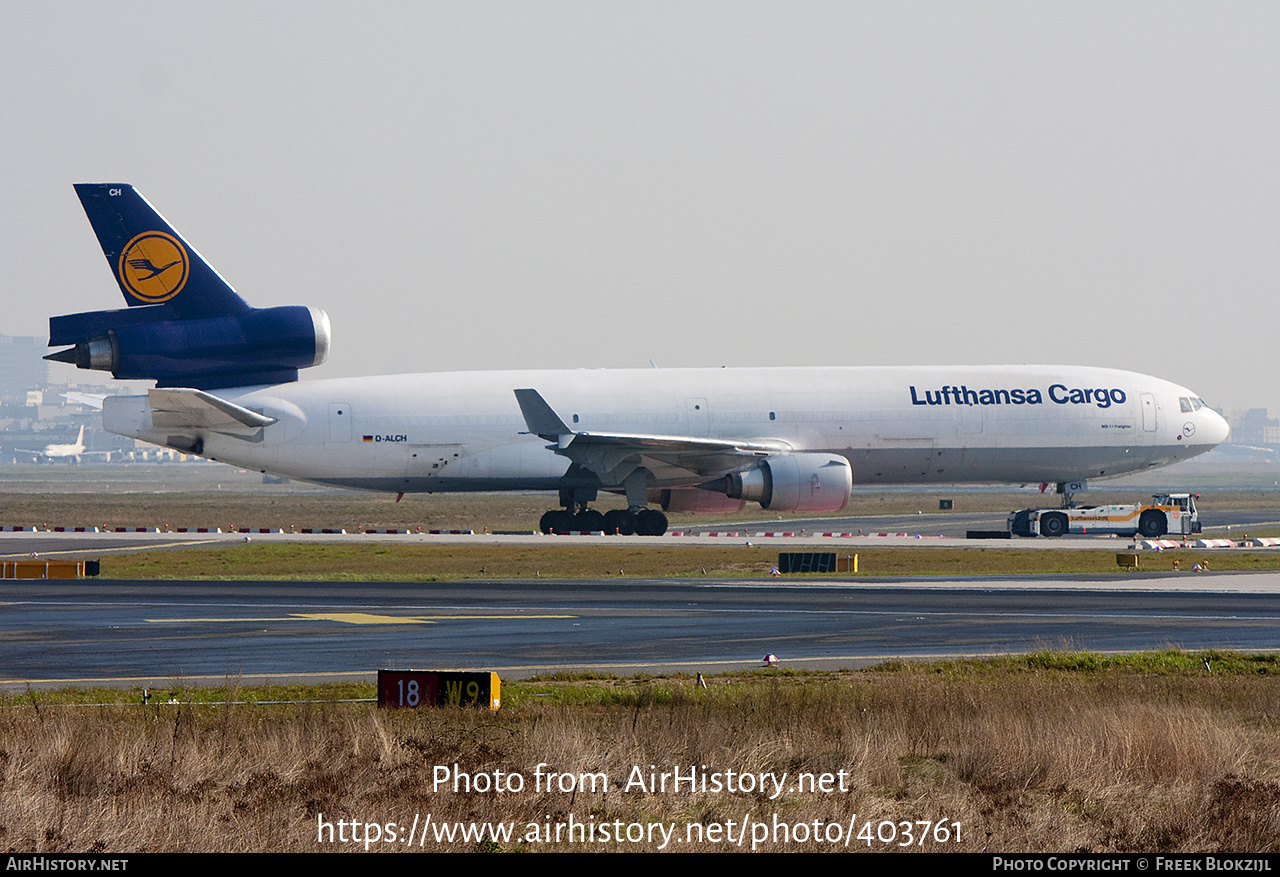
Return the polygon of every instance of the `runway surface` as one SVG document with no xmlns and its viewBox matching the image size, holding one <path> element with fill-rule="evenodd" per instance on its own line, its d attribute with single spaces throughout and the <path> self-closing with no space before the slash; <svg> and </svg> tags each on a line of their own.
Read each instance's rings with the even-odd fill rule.
<svg viewBox="0 0 1280 877">
<path fill-rule="evenodd" d="M 1186 574 L 1094 577 L 841 582 L 712 580 L 523 581 L 444 583 L 5 581 L 0 616 L 0 686 L 87 684 L 171 685 L 177 679 L 367 677 L 379 668 L 485 669 L 510 677 L 561 669 L 714 672 L 757 665 L 764 653 L 776 653 L 785 666 L 853 666 L 895 657 L 999 654 L 1047 647 L 1121 651 L 1167 647 L 1269 650 L 1280 647 L 1280 573 Z"/>
<path fill-rule="evenodd" d="M 910 545 L 940 547 L 1014 548 L 1023 550 L 1074 549 L 1117 550 L 1131 543 L 1130 539 L 1084 536 L 982 540 L 965 539 L 969 530 L 997 531 L 1006 529 L 1004 514 L 935 513 L 914 515 L 841 517 L 683 525 L 673 530 L 678 534 L 658 538 L 634 536 L 547 536 L 531 532 L 469 535 L 420 533 L 385 535 L 354 532 L 343 535 L 282 533 L 250 535 L 252 540 L 270 542 L 382 542 L 398 544 L 620 544 L 646 546 L 723 545 L 738 541 L 766 539 L 768 544 L 787 551 L 802 546 L 819 546 L 829 550 Z M 126 551 L 242 542 L 246 536 L 235 534 L 0 532 L 0 559 L 17 559 L 35 553 L 46 558 L 99 558 Z M 1215 512 L 1205 525 L 1205 537 L 1238 537 L 1280 527 L 1280 509 L 1266 508 Z"/>
<path fill-rule="evenodd" d="M 1007 513 L 952 512 L 922 512 L 916 515 L 852 516 L 838 516 L 794 521 L 716 523 L 714 530 L 736 529 L 746 532 L 783 529 L 796 531 L 802 528 L 809 534 L 825 532 L 848 532 L 865 535 L 878 532 L 905 533 L 963 539 L 969 530 L 1007 530 Z M 1200 518 L 1206 534 L 1223 537 L 1254 529 L 1280 527 L 1280 508 L 1203 510 Z M 1068 546 L 1080 540 L 1072 538 L 1048 539 L 1011 539 L 1013 544 L 1025 546 L 1054 547 Z M 1045 507 L 1053 507 L 1058 498 L 1051 496 L 1045 499 Z M 691 529 L 701 532 L 714 528 L 699 524 Z"/>
</svg>

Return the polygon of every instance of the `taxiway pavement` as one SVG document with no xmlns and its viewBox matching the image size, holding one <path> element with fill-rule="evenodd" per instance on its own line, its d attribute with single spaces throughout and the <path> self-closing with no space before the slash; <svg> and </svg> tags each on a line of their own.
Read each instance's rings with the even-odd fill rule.
<svg viewBox="0 0 1280 877">
<path fill-rule="evenodd" d="M 895 658 L 998 654 L 1052 648 L 1122 651 L 1162 648 L 1268 650 L 1280 648 L 1280 573 L 1185 573 L 1175 574 L 903 580 L 715 580 L 474 581 L 450 583 L 172 581 L 5 581 L 0 617 L 0 687 L 83 685 L 173 685 L 185 680 L 221 683 L 224 679 L 369 678 L 379 668 L 495 670 L 507 678 L 560 670 L 610 670 L 616 672 L 714 672 L 758 666 L 763 655 L 774 652 L 785 666 L 824 667 L 854 666 Z"/>
</svg>

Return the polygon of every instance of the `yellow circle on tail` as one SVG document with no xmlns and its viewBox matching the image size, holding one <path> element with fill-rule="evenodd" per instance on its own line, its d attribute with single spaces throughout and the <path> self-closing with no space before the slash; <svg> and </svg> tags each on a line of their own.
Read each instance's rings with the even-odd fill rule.
<svg viewBox="0 0 1280 877">
<path fill-rule="evenodd" d="M 148 231 L 135 236 L 124 249 L 119 259 L 119 276 L 122 283 L 132 296 L 144 303 L 155 304 L 170 300 L 181 291 L 189 275 L 190 261 L 186 249 L 180 241 L 171 235 L 157 231 Z"/>
</svg>

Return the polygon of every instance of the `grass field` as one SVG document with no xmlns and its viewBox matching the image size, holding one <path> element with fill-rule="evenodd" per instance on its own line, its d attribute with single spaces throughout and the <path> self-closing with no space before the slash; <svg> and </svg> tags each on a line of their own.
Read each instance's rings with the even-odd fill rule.
<svg viewBox="0 0 1280 877">
<path fill-rule="evenodd" d="M 93 526 L 108 527 L 239 527 L 381 529 L 469 529 L 477 531 L 532 531 L 543 513 L 557 504 L 552 494 L 485 494 L 407 495 L 399 502 L 389 495 L 307 489 L 288 492 L 210 491 L 207 485 L 195 485 L 196 489 L 136 490 L 122 492 L 117 485 L 100 492 L 30 491 L 11 483 L 0 493 L 1 525 Z M 949 492 L 944 488 L 929 492 L 857 491 L 843 514 L 862 516 L 897 515 L 938 512 L 938 498 L 952 498 L 954 507 L 950 514 L 999 513 L 1038 504 L 1056 504 L 1058 498 L 1027 490 L 989 490 Z M 1209 518 L 1213 509 L 1280 507 L 1280 490 L 1220 489 L 1200 502 Z M 725 521 L 779 521 L 780 517 L 752 506 L 731 515 L 669 514 L 672 530 L 696 521 L 713 525 Z M 1098 503 L 1142 500 L 1148 490 L 1092 491 L 1090 501 Z M 604 494 L 594 506 L 603 511 L 625 504 L 619 497 Z M 801 528 L 804 515 L 786 515 L 780 520 Z"/>
<path fill-rule="evenodd" d="M 168 850 L 255 851 L 404 850 L 410 826 L 511 826 L 476 837 L 428 837 L 412 849 L 470 851 L 655 850 L 718 850 L 815 851 L 848 849 L 989 852 L 1275 852 L 1280 845 L 1280 675 L 1275 656 L 1167 653 L 1128 657 L 1045 653 L 983 661 L 885 665 L 868 670 L 827 673 L 766 672 L 711 678 L 703 689 L 688 677 L 538 679 L 504 685 L 504 707 L 496 713 L 452 709 L 386 712 L 364 703 L 244 704 L 246 700 L 372 696 L 371 687 L 249 690 L 234 684 L 201 693 L 206 703 L 140 704 L 140 692 L 38 692 L 10 699 L 0 710 L 0 840 L 11 850 L 58 852 Z M 696 768 L 722 785 L 654 788 L 662 773 Z M 586 842 L 554 829 L 573 822 L 623 834 Z M 518 776 L 520 791 L 478 791 L 478 777 Z M 551 789 L 533 787 L 549 771 L 561 777 Z M 176 679 L 171 693 L 185 702 L 194 694 Z M 729 832 L 750 826 L 740 846 Z"/>
<path fill-rule="evenodd" d="M 1280 846 L 1280 667 L 1275 655 L 1164 652 L 1129 656 L 1043 652 L 988 660 L 887 664 L 861 671 L 757 673 L 710 678 L 705 689 L 689 677 L 558 677 L 504 683 L 501 711 L 383 711 L 356 699 L 373 697 L 372 685 L 248 688 L 231 679 L 221 688 L 194 689 L 178 678 L 143 706 L 139 691 L 28 692 L 0 702 L 0 840 L 9 850 L 38 852 L 403 850 L 414 819 L 454 831 L 509 826 L 477 837 L 429 838 L 412 849 L 466 851 L 655 850 L 676 850 L 1062 852 L 1276 852 Z M 103 555 L 103 576 L 123 578 L 255 578 L 431 580 L 457 578 L 763 576 L 776 560 L 777 549 L 758 546 L 417 546 L 374 544 L 282 544 L 254 541 L 224 547 Z M 0 500 L 11 523 L 202 526 L 335 526 L 521 529 L 549 505 L 545 496 L 388 498 L 304 492 L 253 495 L 175 494 L 2 494 Z M 1117 573 L 1115 551 L 910 548 L 860 549 L 860 576 Z M 652 789 L 647 777 L 702 768 L 715 775 L 786 776 L 782 787 Z M 1260 552 L 1178 552 L 1184 570 L 1203 556 L 1217 569 L 1275 569 L 1280 559 Z M 886 493 L 856 497 L 855 514 L 899 514 L 929 507 L 929 496 Z M 502 794 L 437 784 L 442 770 L 455 777 L 521 776 L 527 787 Z M 956 511 L 1001 510 L 1026 504 L 1026 492 L 959 496 Z M 575 780 L 573 789 L 534 789 L 540 766 Z M 614 832 L 586 843 L 562 831 L 572 822 Z M 1142 563 L 1167 569 L 1172 557 L 1144 554 Z M 1244 507 L 1267 507 L 1246 490 L 1235 499 Z"/>
<path fill-rule="evenodd" d="M 643 547 L 539 545 L 533 546 L 282 545 L 259 541 L 237 546 L 103 555 L 103 576 L 115 578 L 234 578 L 440 580 L 475 578 L 764 576 L 777 563 L 777 548 L 737 544 L 727 547 L 647 545 Z M 414 529 L 528 530 L 553 500 L 543 494 L 408 496 L 398 503 L 388 496 L 309 490 L 256 493 L 240 489 L 226 492 L 36 493 L 14 490 L 0 495 L 5 522 L 54 526 L 277 527 L 281 528 Z M 1093 551 L 1027 551 L 981 547 L 961 549 L 881 547 L 857 550 L 861 576 L 1115 573 L 1118 544 Z M 937 493 L 889 492 L 858 493 L 848 511 L 856 515 L 907 514 L 937 507 Z M 974 491 L 955 494 L 953 514 L 1004 512 L 1040 496 L 1026 491 Z M 1254 551 L 1224 554 L 1183 552 L 1177 555 L 1183 570 L 1207 560 L 1214 570 L 1280 569 L 1280 558 Z M 1214 492 L 1217 508 L 1261 508 L 1280 499 L 1280 492 L 1229 488 Z M 1173 560 L 1149 554 L 1142 559 L 1146 569 L 1168 569 Z M 693 515 L 672 515 L 672 528 L 682 527 Z M 756 509 L 756 520 L 776 521 L 777 517 Z M 699 516 L 699 520 L 715 527 L 715 516 Z M 749 520 L 751 512 L 721 517 Z M 612 498 L 604 497 L 599 506 L 608 509 Z"/>
<path fill-rule="evenodd" d="M 535 545 L 412 545 L 332 543 L 316 544 L 253 542 L 228 546 L 103 555 L 102 577 L 124 579 L 188 579 L 217 578 L 372 581 L 435 581 L 469 579 L 723 577 L 764 577 L 777 562 L 778 548 L 756 544 L 725 547 L 689 546 Z M 840 555 L 859 554 L 859 574 L 823 574 L 822 578 L 863 578 L 879 576 L 939 576 L 1119 573 L 1115 550 L 1028 550 L 988 548 L 934 548 L 913 546 L 841 550 Z M 1189 577 L 1195 562 L 1208 562 L 1214 571 L 1280 569 L 1280 555 L 1245 551 L 1220 553 L 1179 550 L 1177 558 Z M 1173 558 L 1147 551 L 1140 560 L 1146 570 L 1161 571 L 1171 569 Z"/>
</svg>

